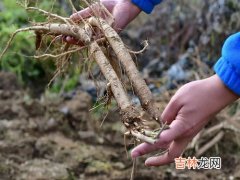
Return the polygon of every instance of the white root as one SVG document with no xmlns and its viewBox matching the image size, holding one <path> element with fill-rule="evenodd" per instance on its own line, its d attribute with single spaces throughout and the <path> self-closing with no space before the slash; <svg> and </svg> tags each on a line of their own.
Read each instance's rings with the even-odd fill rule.
<svg viewBox="0 0 240 180">
<path fill-rule="evenodd" d="M 85 44 L 89 44 L 91 40 L 91 37 L 89 36 L 89 32 L 85 31 L 85 30 L 80 28 L 76 25 L 72 25 L 62 24 L 53 23 L 51 24 L 37 25 L 35 26 L 19 29 L 14 32 L 11 36 L 11 37 L 7 43 L 7 44 L 3 51 L 0 55 L 0 60 L 6 52 L 15 36 L 20 32 L 29 31 L 35 31 L 46 34 L 49 33 L 55 34 L 56 35 L 63 34 L 67 36 L 71 36 L 80 41 L 84 42 Z"/>
<path fill-rule="evenodd" d="M 118 105 L 121 109 L 125 109 L 132 105 L 131 102 L 125 92 L 121 82 L 118 77 L 116 73 L 113 69 L 111 65 L 102 51 L 96 42 L 94 42 L 90 44 L 90 53 L 98 64 L 101 70 L 105 77 L 109 82 L 111 86 L 111 89 L 118 104 Z"/>
<path fill-rule="evenodd" d="M 125 115 L 123 120 L 127 128 L 131 135 L 147 143 L 153 144 L 157 141 L 151 137 L 146 136 L 141 133 L 145 127 L 141 120 L 142 120 L 140 115 L 142 111 L 142 109 L 133 106 L 116 72 L 116 70 L 108 59 L 102 51 L 97 42 L 98 40 L 93 40 L 92 35 L 92 27 L 90 27 L 88 23 L 82 23 L 78 25 L 70 21 L 70 19 L 59 16 L 34 7 L 28 7 L 27 10 L 36 10 L 49 16 L 49 17 L 53 17 L 64 22 L 66 24 L 53 23 L 49 23 L 37 24 L 31 27 L 19 29 L 13 33 L 4 50 L 0 55 L 0 60 L 9 47 L 13 39 L 17 33 L 24 31 L 34 31 L 40 35 L 54 35 L 56 36 L 61 35 L 70 36 L 82 42 L 83 42 L 84 46 L 79 48 L 73 49 L 67 51 L 57 55 L 51 54 L 45 54 L 33 57 L 37 58 L 50 57 L 57 58 L 65 56 L 80 50 L 84 48 L 89 47 L 90 51 L 90 55 L 95 59 L 105 77 L 109 82 L 111 86 L 111 90 L 117 102 L 120 109 L 121 113 Z M 130 80 L 134 87 L 135 91 L 140 98 L 142 104 L 156 120 L 159 116 L 155 113 L 156 108 L 153 104 L 153 99 L 150 91 L 147 86 L 145 82 L 141 77 L 127 49 L 116 32 L 105 21 L 101 19 L 93 19 L 96 21 L 90 25 L 96 24 L 105 34 L 106 38 L 112 47 L 123 66 L 126 70 L 128 76 Z M 67 62 L 67 59 L 62 65 L 56 72 L 54 77 L 58 75 Z M 102 37 L 99 41 L 105 40 Z M 51 83 L 54 78 L 50 82 Z"/>
<path fill-rule="evenodd" d="M 140 100 L 142 107 L 158 122 L 160 121 L 160 117 L 161 115 L 159 111 L 154 102 L 154 100 L 150 90 L 149 89 L 146 83 L 141 76 L 133 61 L 131 56 L 128 51 L 121 39 L 115 30 L 106 22 L 100 18 L 96 18 L 92 17 L 90 18 L 89 19 L 89 23 L 94 26 L 96 26 L 100 29 L 101 29 L 105 36 L 115 52 L 119 60 L 125 69 L 128 77 L 130 81 L 133 86 L 135 92 L 138 96 Z"/>
<path fill-rule="evenodd" d="M 144 142 L 146 142 L 150 144 L 155 144 L 156 142 L 156 140 L 150 137 L 144 135 L 136 131 L 131 131 L 131 134 L 140 140 Z"/>
</svg>

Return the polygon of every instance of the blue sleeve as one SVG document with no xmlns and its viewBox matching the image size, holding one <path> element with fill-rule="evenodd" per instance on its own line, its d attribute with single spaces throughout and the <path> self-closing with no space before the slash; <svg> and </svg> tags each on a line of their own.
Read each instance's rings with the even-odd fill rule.
<svg viewBox="0 0 240 180">
<path fill-rule="evenodd" d="M 225 42 L 222 48 L 222 56 L 215 65 L 214 69 L 216 73 L 221 79 L 226 86 L 238 95 L 240 95 L 240 32 L 230 36 Z"/>
<path fill-rule="evenodd" d="M 151 13 L 155 5 L 159 4 L 159 2 L 160 4 L 162 0 L 132 0 L 132 3 L 139 7 L 141 9 L 145 12 L 149 14 Z"/>
</svg>

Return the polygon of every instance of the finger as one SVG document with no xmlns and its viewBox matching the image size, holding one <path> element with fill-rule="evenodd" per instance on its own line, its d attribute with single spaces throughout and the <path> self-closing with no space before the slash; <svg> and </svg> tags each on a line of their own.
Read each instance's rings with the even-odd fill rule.
<svg viewBox="0 0 240 180">
<path fill-rule="evenodd" d="M 123 13 L 124 15 L 124 17 L 129 17 L 130 11 L 124 11 L 122 10 L 128 8 L 126 7 L 122 8 L 124 7 L 120 7 L 125 5 L 123 4 L 118 4 L 120 5 L 116 5 L 114 8 L 112 13 L 115 18 L 113 26 L 114 29 L 118 32 L 122 31 L 126 26 L 130 20 L 127 19 L 129 18 L 122 18 Z"/>
<path fill-rule="evenodd" d="M 129 23 L 130 22 L 142 11 L 136 6 L 129 5 L 129 1 L 128 3 L 117 3 L 116 6 L 114 6 L 112 14 L 115 19 L 113 26 L 114 29 L 118 32 L 119 32 L 125 28 Z M 123 17 L 124 14 L 124 19 Z"/>
<path fill-rule="evenodd" d="M 67 36 L 63 38 L 63 41 L 68 42 L 66 43 L 77 45 L 82 46 L 85 44 L 81 41 L 77 40 L 74 38 L 70 36 Z"/>
<path fill-rule="evenodd" d="M 139 145 L 132 150 L 131 155 L 132 158 L 137 158 L 135 157 L 141 156 L 146 154 L 160 149 L 158 146 L 146 143 L 143 143 Z M 163 146 L 160 148 L 164 149 L 167 149 L 168 147 L 168 145 Z"/>
<path fill-rule="evenodd" d="M 151 144 L 145 143 L 139 145 L 132 150 L 131 155 L 134 158 L 144 155 L 157 150 L 160 149 L 166 149 L 167 146 L 176 139 L 182 134 L 185 132 L 185 127 L 181 120 L 176 120 L 172 122 L 173 123 L 169 126 L 170 128 L 168 129 L 163 131 L 160 135 L 159 140 L 157 140 L 155 144 Z"/>
<path fill-rule="evenodd" d="M 70 18 L 74 21 L 80 21 L 83 17 L 83 19 L 86 18 L 90 17 L 92 15 L 92 11 L 91 8 L 88 7 L 88 8 L 82 10 L 71 15 Z"/>
<path fill-rule="evenodd" d="M 171 99 L 170 101 L 164 110 L 161 116 L 161 118 L 164 123 L 167 122 L 168 124 L 172 124 L 171 123 L 176 117 L 182 106 L 178 101 L 178 96 L 176 95 L 174 95 Z"/>
<path fill-rule="evenodd" d="M 160 156 L 155 157 L 151 157 L 146 160 L 145 163 L 146 166 L 159 166 L 168 164 L 173 162 L 174 160 L 174 158 L 180 157 L 187 145 L 189 141 L 188 139 L 182 139 L 184 140 L 180 140 L 172 142 L 172 143 L 169 148 L 169 151 L 164 154 Z"/>
<path fill-rule="evenodd" d="M 180 137 L 185 133 L 186 129 L 187 126 L 184 123 L 184 121 L 176 119 L 177 120 L 175 120 L 169 125 L 169 129 L 167 129 L 161 132 L 161 133 L 158 140 L 157 140 L 156 144 L 158 144 L 160 146 L 166 144 L 168 144 L 173 141 Z"/>
<path fill-rule="evenodd" d="M 101 7 L 99 3 L 96 3 L 92 5 L 91 6 L 84 9 L 71 15 L 70 18 L 74 21 L 81 21 L 79 20 L 87 18 L 93 15 L 94 13 L 97 14 L 101 15 L 101 11 L 102 11 Z M 109 7 L 113 7 L 115 3 L 110 1 L 106 1 L 105 4 L 103 0 L 102 2 L 103 4 L 111 13 L 110 9 L 112 9 Z"/>
</svg>

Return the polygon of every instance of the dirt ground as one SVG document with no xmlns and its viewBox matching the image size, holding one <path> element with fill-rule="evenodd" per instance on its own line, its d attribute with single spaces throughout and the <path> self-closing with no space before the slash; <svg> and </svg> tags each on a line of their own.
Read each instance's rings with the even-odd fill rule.
<svg viewBox="0 0 240 180">
<path fill-rule="evenodd" d="M 129 179 L 132 166 L 131 158 L 127 157 L 124 146 L 123 135 L 124 130 L 116 110 L 111 110 L 108 115 L 101 129 L 100 124 L 103 117 L 99 118 L 90 114 L 89 110 L 92 106 L 92 101 L 90 96 L 86 92 L 77 91 L 73 97 L 63 97 L 61 98 L 47 95 L 43 95 L 40 99 L 33 99 L 17 84 L 16 77 L 9 73 L 2 73 L 0 75 L 1 82 L 0 89 L 0 180 L 7 180 L 13 179 L 26 180 L 43 180 L 62 179 L 103 180 L 107 179 L 122 180 Z M 240 179 L 240 159 L 239 154 L 233 153 L 235 146 L 228 142 L 228 147 L 224 148 L 220 146 L 219 155 L 222 159 L 222 170 L 175 170 L 174 164 L 167 166 L 153 168 L 145 167 L 143 163 L 145 158 L 139 158 L 135 179 L 140 180 L 165 179 Z M 226 144 L 232 136 L 229 134 L 220 144 Z M 127 148 L 129 152 L 133 146 L 128 142 Z"/>
<path fill-rule="evenodd" d="M 0 72 L 0 180 L 106 180 L 129 180 L 132 167 L 132 160 L 128 156 L 133 146 L 131 140 L 127 139 L 127 154 L 124 143 L 124 130 L 117 109 L 113 107 L 106 116 L 107 110 L 100 109 L 90 110 L 94 105 L 92 97 L 87 93 L 76 89 L 71 95 L 67 94 L 60 96 L 47 93 L 32 97 L 30 92 L 19 85 L 16 76 L 10 73 Z M 154 95 L 161 94 L 161 97 L 156 96 L 162 111 L 170 97 L 164 98 L 162 87 L 169 92 L 176 87 L 175 82 L 184 83 L 194 79 L 187 74 L 193 74 L 195 80 L 209 76 L 209 71 L 220 54 L 220 45 L 227 36 L 239 29 L 239 13 L 240 6 L 232 8 L 230 2 L 228 7 L 219 5 L 225 0 L 203 0 L 203 5 L 198 5 L 199 1 L 170 1 L 159 8 L 151 17 L 143 15 L 129 26 L 128 30 L 121 33 L 121 35 L 128 46 L 135 50 L 141 50 L 139 42 L 148 39 L 150 46 L 144 53 L 137 56 L 137 61 L 145 79 Z M 223 180 L 228 180 L 240 179 L 240 134 L 224 128 L 224 136 L 219 142 L 201 156 L 206 157 L 216 156 L 222 158 L 222 168 L 218 170 L 176 170 L 175 164 L 159 167 L 147 167 L 143 165 L 146 157 L 138 158 L 135 180 L 196 180 L 216 179 Z M 184 157 L 194 156 L 194 151 L 189 150 Z M 227 118 L 221 114 L 215 122 L 219 122 Z M 198 58 L 198 67 L 192 60 Z M 104 118 L 105 120 L 101 127 L 101 123 Z M 183 64 L 176 62 L 185 62 Z"/>
</svg>

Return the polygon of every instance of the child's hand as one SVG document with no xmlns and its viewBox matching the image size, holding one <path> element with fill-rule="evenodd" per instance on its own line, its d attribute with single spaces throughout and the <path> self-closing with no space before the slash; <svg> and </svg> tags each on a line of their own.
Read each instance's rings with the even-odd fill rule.
<svg viewBox="0 0 240 180">
<path fill-rule="evenodd" d="M 174 158 L 181 156 L 181 155 L 189 142 L 208 122 L 212 116 L 213 116 L 226 106 L 231 103 L 238 99 L 238 96 L 229 90 L 221 81 L 217 75 L 215 75 L 207 79 L 191 82 L 187 84 L 180 88 L 172 98 L 162 114 L 162 118 L 163 122 L 170 124 L 170 128 L 162 132 L 156 144 L 152 145 L 145 143 L 141 144 L 135 148 L 133 150 L 131 154 L 133 158 L 155 151 L 159 149 L 169 149 L 169 151 L 163 155 L 149 158 L 144 162 L 148 166 L 158 166 L 170 163 L 174 161 Z"/>
<path fill-rule="evenodd" d="M 113 28 L 117 31 L 119 32 L 127 26 L 141 11 L 137 6 L 132 3 L 131 4 L 131 0 L 101 0 L 100 2 L 103 4 L 112 15 L 114 19 L 114 21 Z M 87 8 L 83 10 L 73 14 L 70 17 L 73 21 L 78 22 L 76 21 L 81 21 L 82 18 L 87 18 L 95 14 L 91 11 L 93 10 L 97 10 L 98 12 L 100 8 L 98 2 L 91 7 L 92 8 Z M 68 42 L 68 43 L 77 44 L 76 40 L 69 36 L 64 39 L 64 40 Z M 104 15 L 104 14 L 100 15 L 104 17 L 101 18 L 105 18 Z"/>
<path fill-rule="evenodd" d="M 100 2 L 106 7 L 113 16 L 115 20 L 114 26 L 115 30 L 120 31 L 139 14 L 141 10 L 130 1 L 132 0 L 101 0 Z M 87 8 L 83 10 L 73 14 L 70 18 L 74 21 L 76 21 L 81 20 L 80 16 L 82 16 L 82 18 L 86 18 L 91 16 L 93 13 L 91 9 L 97 10 L 99 8 L 97 3 L 91 8 Z"/>
</svg>

